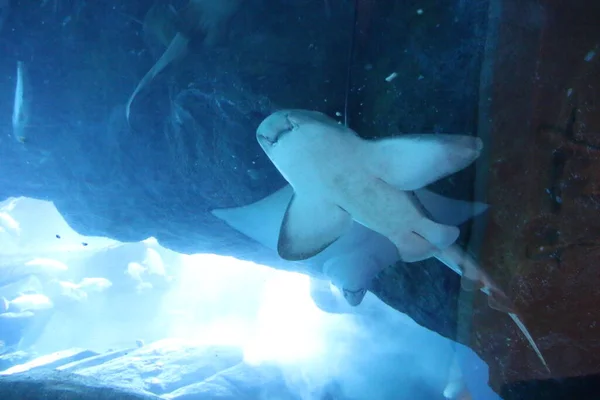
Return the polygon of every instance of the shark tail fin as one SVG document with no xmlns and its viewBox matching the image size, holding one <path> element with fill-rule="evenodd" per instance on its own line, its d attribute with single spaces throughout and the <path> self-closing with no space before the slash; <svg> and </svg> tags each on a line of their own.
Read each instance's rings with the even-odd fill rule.
<svg viewBox="0 0 600 400">
<path fill-rule="evenodd" d="M 424 218 L 414 231 L 439 249 L 444 249 L 453 244 L 457 239 L 460 233 L 459 229 L 454 226 L 442 225 L 428 219 Z"/>
<path fill-rule="evenodd" d="M 508 313 L 510 317 L 520 330 L 527 340 L 530 345 L 545 368 L 549 375 L 552 373 L 547 363 L 537 345 L 528 330 L 519 316 L 515 313 Z"/>
</svg>

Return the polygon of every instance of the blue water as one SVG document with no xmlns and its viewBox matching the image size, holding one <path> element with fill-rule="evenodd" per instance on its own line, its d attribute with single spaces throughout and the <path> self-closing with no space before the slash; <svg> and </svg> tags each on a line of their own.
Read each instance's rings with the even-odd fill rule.
<svg viewBox="0 0 600 400">
<path fill-rule="evenodd" d="M 38 371 L 59 370 L 93 378 L 144 398 L 187 399 L 323 399 L 374 400 L 468 398 L 447 395 L 449 385 L 475 399 L 500 398 L 488 385 L 488 366 L 472 349 L 448 339 L 456 334 L 458 275 L 433 259 L 427 266 L 399 263 L 395 246 L 386 236 L 356 224 L 338 241 L 314 259 L 291 263 L 276 253 L 280 226 L 291 195 L 286 181 L 256 141 L 256 128 L 269 114 L 284 107 L 321 111 L 369 139 L 418 132 L 472 134 L 477 131 L 479 83 L 488 28 L 488 2 L 443 1 L 422 5 L 417 2 L 361 1 L 356 11 L 349 0 L 268 0 L 176 1 L 162 8 L 145 1 L 50 0 L 31 3 L 0 0 L 0 269 L 0 375 L 33 374 Z M 471 168 L 433 185 L 448 198 L 469 200 L 478 183 Z M 128 115 L 125 106 L 138 84 L 164 53 L 174 55 L 132 100 Z M 366 294 L 360 305 L 352 308 L 344 298 L 344 286 L 359 284 Z M 415 268 L 390 292 L 384 276 L 389 269 Z M 447 203 L 435 201 L 423 211 L 443 216 Z M 80 398 L 96 398 L 91 384 L 84 384 Z M 468 241 L 472 225 L 463 223 L 461 241 Z M 313 218 L 314 230 L 322 222 Z"/>
</svg>

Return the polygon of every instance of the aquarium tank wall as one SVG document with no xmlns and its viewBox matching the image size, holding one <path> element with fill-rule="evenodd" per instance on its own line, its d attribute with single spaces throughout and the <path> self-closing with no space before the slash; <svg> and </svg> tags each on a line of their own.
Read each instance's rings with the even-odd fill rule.
<svg viewBox="0 0 600 400">
<path fill-rule="evenodd" d="M 0 0 L 0 400 L 114 400 L 137 399 L 204 400 L 393 400 L 600 399 L 599 293 L 600 93 L 600 2 L 580 0 L 104 0 Z"/>
</svg>

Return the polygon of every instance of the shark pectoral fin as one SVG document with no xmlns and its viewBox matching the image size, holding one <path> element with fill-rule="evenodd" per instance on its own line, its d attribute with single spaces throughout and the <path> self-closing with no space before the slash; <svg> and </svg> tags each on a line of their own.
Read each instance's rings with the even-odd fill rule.
<svg viewBox="0 0 600 400">
<path fill-rule="evenodd" d="M 446 197 L 426 189 L 419 189 L 414 192 L 419 201 L 425 209 L 430 215 L 432 220 L 444 224 L 457 226 L 482 213 L 489 208 L 488 204 L 477 202 L 470 202 Z"/>
<path fill-rule="evenodd" d="M 519 315 L 514 312 L 511 312 L 508 314 L 510 317 L 520 330 L 530 345 L 549 374 L 552 373 L 541 352 L 528 330 L 519 316 Z"/>
<path fill-rule="evenodd" d="M 311 195 L 300 195 L 294 194 L 286 210 L 280 230 L 277 248 L 280 257 L 286 260 L 297 261 L 310 258 L 318 254 L 334 242 L 348 230 L 352 222 L 350 215 L 345 211 L 333 203 L 329 203 L 322 199 Z"/>
<path fill-rule="evenodd" d="M 481 139 L 472 136 L 443 134 L 412 134 L 369 142 L 365 155 L 373 174 L 388 183 L 402 190 L 414 190 L 419 189 L 444 177 L 463 169 L 477 159 L 483 146 Z"/>
</svg>

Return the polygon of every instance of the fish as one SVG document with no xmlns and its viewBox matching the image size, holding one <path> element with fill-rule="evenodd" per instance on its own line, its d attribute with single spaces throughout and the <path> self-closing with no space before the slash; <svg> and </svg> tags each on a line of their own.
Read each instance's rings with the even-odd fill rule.
<svg viewBox="0 0 600 400">
<path fill-rule="evenodd" d="M 349 229 L 353 220 L 389 238 L 396 246 L 403 261 L 412 262 L 423 260 L 452 245 L 459 236 L 458 227 L 438 224 L 427 218 L 417 209 L 411 192 L 467 166 L 477 158 L 482 147 L 481 140 L 470 136 L 446 135 L 412 135 L 370 142 L 359 137 L 355 132 L 322 113 L 305 110 L 283 110 L 274 113 L 263 121 L 257 129 L 257 141 L 278 170 L 295 191 L 284 216 L 278 241 L 278 253 L 283 259 L 297 261 L 309 258 L 323 251 Z M 405 172 L 397 175 L 396 170 Z M 415 169 L 415 164 L 423 166 Z M 314 217 L 305 218 L 310 213 Z"/>
<path fill-rule="evenodd" d="M 163 260 L 157 250 L 150 248 L 146 248 L 146 257 L 142 263 L 146 268 L 144 269 L 148 272 L 146 273 L 161 276 L 166 276 L 166 273 Z"/>
<path fill-rule="evenodd" d="M 281 224 L 276 250 L 282 259 L 292 261 L 306 260 L 324 251 L 350 229 L 354 221 L 388 238 L 396 247 L 401 260 L 410 263 L 435 257 L 462 277 L 463 289 L 478 289 L 488 296 L 488 304 L 494 309 L 508 313 L 527 339 L 545 368 L 549 370 L 546 362 L 508 297 L 493 282 L 475 260 L 455 243 L 459 235 L 459 229 L 455 226 L 437 223 L 425 216 L 414 191 L 465 168 L 478 158 L 483 148 L 481 139 L 469 135 L 447 134 L 411 134 L 376 140 L 364 140 L 354 131 L 322 113 L 309 110 L 284 109 L 274 112 L 262 121 L 256 131 L 257 141 L 267 156 L 294 190 Z"/>
<path fill-rule="evenodd" d="M 135 262 L 129 262 L 125 274 L 129 276 L 134 280 L 138 282 L 135 288 L 137 293 L 141 293 L 145 291 L 153 289 L 152 283 L 145 281 L 142 275 L 148 273 L 148 268 L 139 263 Z"/>
<path fill-rule="evenodd" d="M 62 262 L 53 259 L 43 258 L 35 258 L 25 263 L 22 269 L 24 273 L 32 274 L 53 275 L 59 273 L 64 272 L 68 270 L 68 266 Z"/>
<path fill-rule="evenodd" d="M 37 294 L 23 294 L 10 301 L 3 297 L 2 299 L 2 312 L 20 313 L 26 311 L 33 311 L 49 309 L 53 307 L 52 301 L 45 295 L 35 293 Z"/>
<path fill-rule="evenodd" d="M 5 312 L 0 314 L 0 322 L 4 321 L 4 322 L 13 320 L 17 320 L 28 319 L 33 318 L 35 314 L 33 312 L 29 311 L 25 311 L 23 312 Z"/>
<path fill-rule="evenodd" d="M 87 300 L 88 296 L 86 292 L 81 289 L 80 285 L 70 281 L 62 281 L 58 279 L 53 279 L 45 283 L 44 292 L 45 293 L 57 301 L 67 299 L 79 303 Z"/>
<path fill-rule="evenodd" d="M 23 197 L 14 198 L 16 197 L 10 197 L 5 200 L 1 202 L 0 203 L 0 211 L 9 213 L 13 211 L 22 198 Z"/>
<path fill-rule="evenodd" d="M 41 292 L 44 287 L 41 280 L 34 275 L 29 275 L 15 280 L 9 283 L 5 283 L 1 284 L 0 289 L 0 296 L 8 298 L 12 298 L 17 296 L 22 293 L 29 292 Z M 5 275 L 1 273 L 1 271 L 0 274 Z"/>
<path fill-rule="evenodd" d="M 111 287 L 113 282 L 105 278 L 97 277 L 86 277 L 81 280 L 77 287 L 85 291 L 92 291 L 101 292 Z"/>
<path fill-rule="evenodd" d="M 129 262 L 125 272 L 125 274 L 130 276 L 133 279 L 137 281 L 143 281 L 142 274 L 146 272 L 146 268 L 139 263 L 135 262 Z"/>
<path fill-rule="evenodd" d="M 25 130 L 29 117 L 26 101 L 24 97 L 25 93 L 25 78 L 24 63 L 21 61 L 17 61 L 17 76 L 16 80 L 14 101 L 13 108 L 12 121 L 13 135 L 18 142 L 25 143 L 26 141 Z"/>
<path fill-rule="evenodd" d="M 144 292 L 145 291 L 154 289 L 152 283 L 148 282 L 141 282 L 137 285 L 136 286 L 136 293 L 138 293 L 139 294 Z"/>
</svg>

